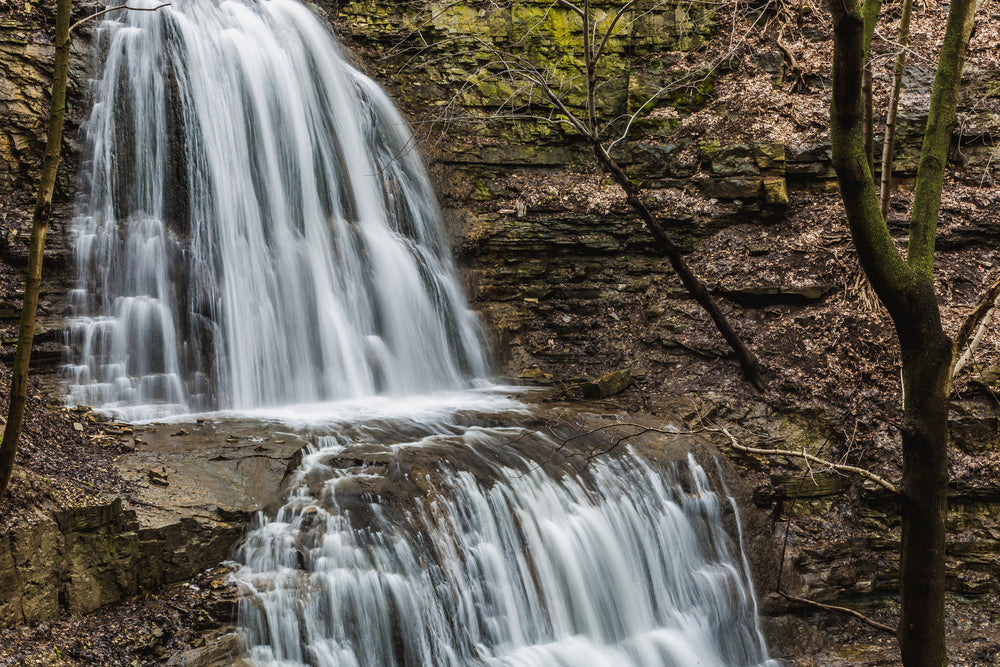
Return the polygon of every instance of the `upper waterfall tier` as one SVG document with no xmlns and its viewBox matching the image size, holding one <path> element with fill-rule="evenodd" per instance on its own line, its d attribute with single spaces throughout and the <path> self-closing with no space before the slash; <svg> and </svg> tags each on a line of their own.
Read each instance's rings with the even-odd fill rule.
<svg viewBox="0 0 1000 667">
<path fill-rule="evenodd" d="M 101 78 L 94 82 L 92 115 L 88 123 L 85 171 L 73 233 L 79 276 L 69 328 L 71 402 L 128 410 L 132 416 L 220 408 L 245 408 L 457 387 L 488 372 L 475 317 L 467 308 L 450 259 L 435 199 L 405 123 L 379 87 L 348 64 L 328 30 L 310 10 L 294 0 L 179 0 L 154 12 L 121 12 L 99 30 L 106 60 Z"/>
</svg>

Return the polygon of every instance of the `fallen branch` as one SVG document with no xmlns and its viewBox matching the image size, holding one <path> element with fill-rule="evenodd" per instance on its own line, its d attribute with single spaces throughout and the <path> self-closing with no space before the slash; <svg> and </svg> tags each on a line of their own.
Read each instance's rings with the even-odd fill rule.
<svg viewBox="0 0 1000 667">
<path fill-rule="evenodd" d="M 977 304 L 967 317 L 960 327 L 953 342 L 956 350 L 962 349 L 968 341 L 974 329 L 985 320 L 989 312 L 995 308 L 1000 298 L 1000 277 L 995 281 L 982 296 Z"/>
<path fill-rule="evenodd" d="M 975 334 L 965 351 L 956 362 L 952 372 L 952 378 L 958 375 L 969 362 L 981 343 L 993 319 L 998 308 L 1000 308 L 1000 293 L 998 293 L 991 305 L 982 316 Z M 956 351 L 960 349 L 964 342 L 959 342 L 959 338 L 956 336 Z M 961 336 L 965 327 L 964 323 L 962 329 L 960 329 L 959 336 Z M 973 312 L 974 315 L 977 312 L 979 305 Z M 1000 280 L 993 286 L 1000 285 Z M 988 297 L 990 293 L 989 290 L 985 296 Z"/>
<path fill-rule="evenodd" d="M 812 600 L 791 595 L 778 590 L 778 594 L 788 600 L 824 610 L 847 614 L 857 619 L 873 628 L 895 636 L 897 631 L 896 629 L 875 621 L 855 610 L 848 608 L 834 605 L 830 605 Z"/>
<path fill-rule="evenodd" d="M 882 487 L 895 495 L 899 495 L 899 491 L 896 486 L 884 478 L 863 468 L 837 463 L 815 456 L 804 451 L 797 451 L 784 449 L 758 448 L 743 445 L 724 427 L 720 427 L 718 431 L 724 433 L 729 439 L 734 449 L 747 453 L 774 456 L 787 456 L 800 458 L 836 471 L 857 475 Z"/>
</svg>

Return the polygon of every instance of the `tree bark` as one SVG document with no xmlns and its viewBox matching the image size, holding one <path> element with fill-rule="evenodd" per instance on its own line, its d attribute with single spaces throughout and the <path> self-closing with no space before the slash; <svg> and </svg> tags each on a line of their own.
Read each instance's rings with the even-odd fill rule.
<svg viewBox="0 0 1000 667">
<path fill-rule="evenodd" d="M 868 159 L 870 172 L 874 173 L 874 119 L 873 96 L 873 80 L 872 65 L 870 57 L 871 43 L 875 28 L 881 8 L 882 0 L 863 0 L 861 11 L 864 24 L 864 68 L 862 84 L 864 111 L 865 152 Z"/>
<path fill-rule="evenodd" d="M 58 0 L 56 18 L 54 71 L 47 139 L 32 226 L 18 339 L 12 373 L 7 420 L 0 449 L 0 498 L 7 488 L 15 461 L 23 420 L 27 392 L 28 374 L 40 284 L 44 246 L 51 212 L 52 198 L 59 164 L 65 111 L 70 49 L 69 35 L 71 0 Z"/>
<path fill-rule="evenodd" d="M 956 0 L 952 2 L 933 92 L 918 174 L 910 226 L 910 241 L 906 261 L 896 249 L 882 214 L 865 145 L 863 82 L 867 25 L 857 0 L 831 0 L 829 4 L 834 26 L 833 88 L 830 112 L 832 153 L 848 220 L 862 267 L 890 314 L 899 337 L 902 356 L 904 416 L 902 442 L 903 473 L 900 504 L 902 535 L 900 558 L 901 619 L 898 635 L 904 667 L 941 667 L 947 664 L 944 617 L 947 466 L 949 393 L 955 344 L 943 331 L 933 276 L 934 242 L 946 160 L 965 51 L 972 28 L 976 0 Z"/>
<path fill-rule="evenodd" d="M 904 395 L 903 464 L 900 505 L 902 533 L 900 565 L 900 595 L 901 611 L 898 634 L 903 664 L 907 667 L 941 667 L 947 664 L 944 615 L 945 597 L 945 558 L 948 469 L 947 453 L 949 437 L 948 418 L 951 377 L 952 344 L 941 328 L 939 318 L 902 347 Z M 937 300 L 927 284 L 926 305 L 915 309 L 917 316 L 937 313 Z"/>
<path fill-rule="evenodd" d="M 950 5 L 945 34 L 931 96 L 930 106 L 915 186 L 907 256 L 908 265 L 920 274 L 932 276 L 936 232 L 946 163 L 955 121 L 955 112 L 967 47 L 975 21 L 976 0 L 954 0 Z"/>
<path fill-rule="evenodd" d="M 909 27 L 912 10 L 912 0 L 904 0 L 898 33 L 898 53 L 894 63 L 892 87 L 890 91 L 890 104 L 886 116 L 880 179 L 880 207 L 883 218 L 887 220 L 891 198 L 892 176 L 892 161 L 894 149 L 896 122 L 900 97 L 908 44 Z"/>
</svg>

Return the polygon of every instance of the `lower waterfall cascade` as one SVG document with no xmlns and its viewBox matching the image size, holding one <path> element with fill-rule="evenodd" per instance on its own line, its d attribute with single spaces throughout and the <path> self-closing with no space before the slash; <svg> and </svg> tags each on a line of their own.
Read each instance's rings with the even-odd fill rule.
<svg viewBox="0 0 1000 667">
<path fill-rule="evenodd" d="M 470 665 L 664 667 L 778 665 L 768 659 L 746 566 L 722 525 L 727 505 L 709 486 L 707 475 L 693 459 L 664 473 L 633 453 L 571 472 L 504 451 L 505 443 L 517 441 L 521 451 L 555 452 L 557 445 L 537 431 L 475 427 L 432 430 L 422 437 L 387 445 L 391 450 L 445 447 L 444 460 L 472 452 L 473 470 L 444 467 L 423 482 L 429 491 L 404 509 L 356 493 L 380 477 L 378 466 L 358 464 L 374 444 L 327 436 L 302 460 L 287 501 L 272 520 L 263 519 L 241 547 L 238 581 L 246 591 L 240 610 L 243 639 L 252 665 L 268 666 Z"/>
</svg>

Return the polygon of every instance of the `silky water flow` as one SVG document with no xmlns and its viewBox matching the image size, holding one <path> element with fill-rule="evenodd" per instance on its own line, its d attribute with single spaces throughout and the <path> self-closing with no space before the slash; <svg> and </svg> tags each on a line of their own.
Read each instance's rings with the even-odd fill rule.
<svg viewBox="0 0 1000 667">
<path fill-rule="evenodd" d="M 290 484 L 293 491 L 273 520 L 263 520 L 241 545 L 239 579 L 247 593 L 241 600 L 242 639 L 252 663 L 260 666 L 347 665 L 582 667 L 744 667 L 769 664 L 746 563 L 723 528 L 723 514 L 736 510 L 711 490 L 704 470 L 691 458 L 682 465 L 654 466 L 632 452 L 579 468 L 555 465 L 559 444 L 531 429 L 438 426 L 420 438 L 409 433 L 397 442 L 381 427 L 375 436 L 321 437 Z M 405 450 L 440 450 L 440 461 L 461 460 L 464 468 L 442 463 L 415 482 L 423 491 L 401 503 L 367 495 L 389 472 L 364 462 L 376 447 L 386 447 L 406 461 Z M 523 452 L 547 452 L 548 462 L 525 459 Z"/>
<path fill-rule="evenodd" d="M 457 282 L 433 193 L 403 120 L 380 88 L 346 62 L 328 29 L 309 8 L 294 0 L 178 0 L 153 12 L 121 12 L 97 30 L 104 72 L 93 84 L 81 188 L 73 230 L 78 276 L 68 329 L 69 402 L 102 407 L 128 419 L 148 419 L 208 410 L 233 410 L 468 389 L 489 372 L 478 326 Z M 695 461 L 665 466 L 630 451 L 584 467 L 551 463 L 559 444 L 530 427 L 490 427 L 456 414 L 418 419 L 379 419 L 316 427 L 315 443 L 291 478 L 284 506 L 271 518 L 262 515 L 237 552 L 241 637 L 246 659 L 256 665 L 446 666 L 451 665 L 734 667 L 771 664 L 759 629 L 748 565 L 723 527 L 725 514 L 738 518 Z M 403 471 L 399 458 L 434 451 L 432 462 Z M 387 463 L 371 464 L 373 447 Z"/>
<path fill-rule="evenodd" d="M 467 379 L 488 374 L 476 319 L 466 306 L 452 266 L 433 193 L 406 126 L 383 90 L 344 61 L 330 33 L 307 7 L 291 0 L 254 1 L 179 0 L 154 12 L 125 12 L 99 32 L 105 63 L 102 77 L 93 85 L 94 108 L 86 127 L 88 159 L 73 231 L 79 276 L 69 328 L 71 402 L 113 408 L 130 417 L 147 417 L 191 411 L 324 401 L 386 393 L 401 394 L 462 386 Z"/>
</svg>

